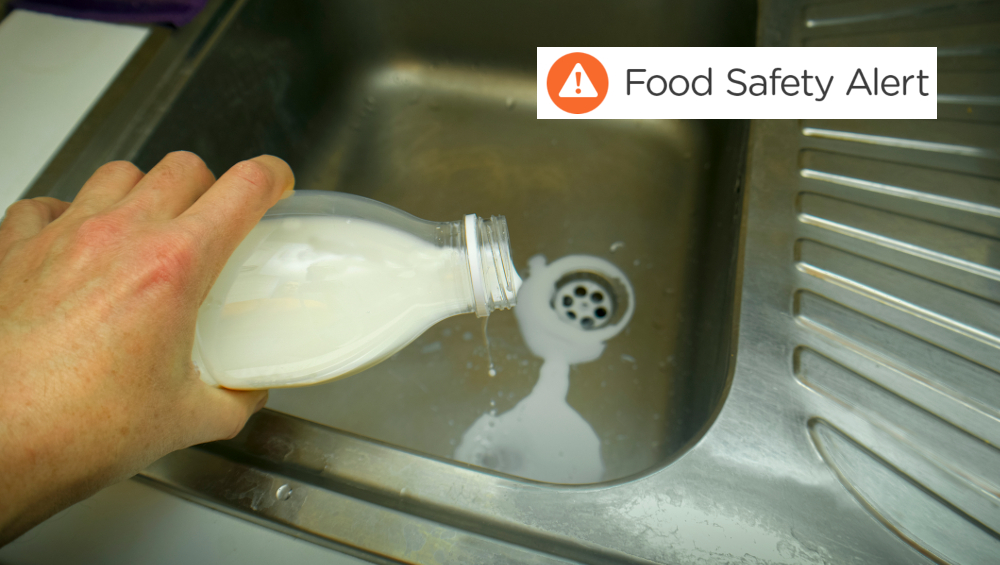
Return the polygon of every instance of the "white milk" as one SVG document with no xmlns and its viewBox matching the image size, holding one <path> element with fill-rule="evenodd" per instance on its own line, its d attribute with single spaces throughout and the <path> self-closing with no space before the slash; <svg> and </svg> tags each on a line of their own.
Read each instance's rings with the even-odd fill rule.
<svg viewBox="0 0 1000 565">
<path fill-rule="evenodd" d="M 221 384 L 231 388 L 255 388 L 304 385 L 356 372 L 398 351 L 440 319 L 470 310 L 474 302 L 467 260 L 458 249 L 438 246 L 398 229 L 364 220 L 330 216 L 264 218 L 236 251 L 207 298 L 199 314 L 198 341 L 195 354 Z"/>
<path fill-rule="evenodd" d="M 571 365 L 596 360 L 603 353 L 606 341 L 623 329 L 630 319 L 634 303 L 633 294 L 625 276 L 612 265 L 596 257 L 568 256 L 546 266 L 545 258 L 539 255 L 529 259 L 529 276 L 518 291 L 518 303 L 514 310 L 522 336 L 532 353 L 544 360 L 537 383 L 532 392 L 509 411 L 498 416 L 494 410 L 482 415 L 465 433 L 454 455 L 454 459 L 510 474 L 544 482 L 578 484 L 599 482 L 604 474 L 600 439 L 587 421 L 566 402 Z M 591 331 L 580 330 L 559 321 L 549 303 L 555 281 L 568 270 L 592 270 L 611 274 L 622 281 L 629 295 L 629 310 L 615 326 Z"/>
</svg>

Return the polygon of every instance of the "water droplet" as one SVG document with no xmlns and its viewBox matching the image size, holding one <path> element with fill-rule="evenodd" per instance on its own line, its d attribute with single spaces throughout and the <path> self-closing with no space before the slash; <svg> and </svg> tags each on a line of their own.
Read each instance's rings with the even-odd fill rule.
<svg viewBox="0 0 1000 565">
<path fill-rule="evenodd" d="M 279 486 L 275 493 L 276 499 L 280 501 L 288 500 L 292 495 L 293 491 L 289 484 L 284 484 Z"/>
<path fill-rule="evenodd" d="M 483 319 L 482 327 L 484 343 L 486 350 L 488 361 L 488 375 L 491 377 L 495 377 L 497 373 L 493 361 L 488 333 L 488 329 L 489 315 Z"/>
</svg>

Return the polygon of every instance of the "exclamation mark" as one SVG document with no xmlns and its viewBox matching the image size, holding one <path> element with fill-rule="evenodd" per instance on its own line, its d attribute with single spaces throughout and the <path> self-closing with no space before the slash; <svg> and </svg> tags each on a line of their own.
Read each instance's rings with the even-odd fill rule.
<svg viewBox="0 0 1000 565">
<path fill-rule="evenodd" d="M 581 80 L 581 72 L 575 72 L 576 84 L 577 85 L 576 92 L 578 94 L 582 93 L 581 92 L 580 84 Z"/>
</svg>

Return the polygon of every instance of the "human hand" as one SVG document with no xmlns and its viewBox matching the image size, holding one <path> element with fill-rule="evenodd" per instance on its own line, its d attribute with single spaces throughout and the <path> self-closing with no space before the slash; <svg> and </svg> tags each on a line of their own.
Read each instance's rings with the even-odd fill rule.
<svg viewBox="0 0 1000 565">
<path fill-rule="evenodd" d="M 169 154 L 146 175 L 127 162 L 112 162 L 98 169 L 71 204 L 49 198 L 20 201 L 10 207 L 0 227 L 0 546 L 56 511 L 138 471 L 156 459 L 176 449 L 237 435 L 250 415 L 264 406 L 266 392 L 217 389 L 202 383 L 191 360 L 198 309 L 230 255 L 268 208 L 294 187 L 293 173 L 282 160 L 266 155 L 235 165 L 217 181 L 198 156 L 181 152 Z"/>
</svg>

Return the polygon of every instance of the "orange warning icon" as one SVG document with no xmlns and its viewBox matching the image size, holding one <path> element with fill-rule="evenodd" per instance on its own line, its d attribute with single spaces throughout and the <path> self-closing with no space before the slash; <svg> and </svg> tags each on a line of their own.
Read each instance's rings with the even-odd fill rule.
<svg viewBox="0 0 1000 565">
<path fill-rule="evenodd" d="M 589 112 L 598 107 L 606 96 L 608 88 L 608 77 L 604 66 L 595 58 L 585 53 L 575 52 L 559 58 L 551 67 L 547 76 L 547 89 L 550 97 L 555 105 L 567 113 L 580 114 Z"/>
</svg>

